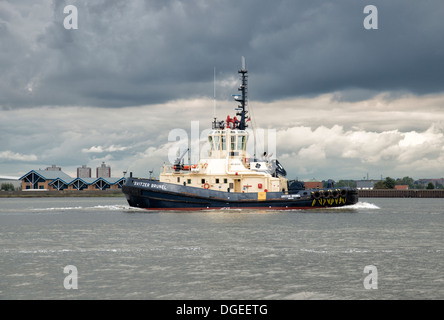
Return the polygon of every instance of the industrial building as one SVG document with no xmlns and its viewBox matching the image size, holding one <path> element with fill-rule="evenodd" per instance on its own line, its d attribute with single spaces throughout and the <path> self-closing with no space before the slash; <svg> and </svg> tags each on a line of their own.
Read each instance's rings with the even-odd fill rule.
<svg viewBox="0 0 444 320">
<path fill-rule="evenodd" d="M 306 181 L 305 184 L 305 188 L 308 189 L 319 189 L 323 188 L 323 183 L 320 181 L 310 180 L 312 181 Z"/>
<path fill-rule="evenodd" d="M 102 162 L 101 166 L 96 168 L 96 176 L 97 178 L 104 177 L 102 178 L 107 178 L 111 177 L 111 168 L 108 166 L 103 162 Z"/>
<path fill-rule="evenodd" d="M 431 183 L 433 184 L 435 188 L 442 188 L 443 185 L 444 187 L 444 178 L 435 179 L 427 178 L 423 178 L 421 179 L 417 179 L 419 180 L 415 181 L 415 184 L 427 186 L 430 182 Z"/>
<path fill-rule="evenodd" d="M 356 182 L 356 188 L 359 190 L 372 190 L 374 189 L 375 181 L 373 180 L 360 180 Z"/>
<path fill-rule="evenodd" d="M 99 176 L 96 178 L 91 178 L 91 169 L 84 165 L 80 168 L 77 169 L 77 177 L 74 178 L 63 172 L 61 168 L 54 166 L 49 167 L 44 170 L 31 170 L 20 178 L 21 182 L 21 190 L 28 190 L 97 190 L 120 189 L 126 181 L 125 177 L 118 178 L 107 176 Z M 111 168 L 102 163 L 100 169 L 104 172 L 111 172 Z M 97 168 L 97 172 L 99 175 L 99 168 Z M 107 169 L 103 169 L 104 165 Z"/>
<path fill-rule="evenodd" d="M 49 171 L 61 171 L 61 167 L 57 167 L 57 166 L 53 164 L 51 167 L 48 167 L 44 170 Z"/>
<path fill-rule="evenodd" d="M 0 176 L 0 187 L 4 184 L 12 185 L 14 188 L 15 189 L 19 189 L 21 186 L 21 182 L 19 179 L 19 177 L 5 176 Z"/>
<path fill-rule="evenodd" d="M 87 165 L 82 165 L 82 167 L 77 168 L 77 178 L 91 178 L 91 168 L 87 167 L 85 166 Z"/>
</svg>

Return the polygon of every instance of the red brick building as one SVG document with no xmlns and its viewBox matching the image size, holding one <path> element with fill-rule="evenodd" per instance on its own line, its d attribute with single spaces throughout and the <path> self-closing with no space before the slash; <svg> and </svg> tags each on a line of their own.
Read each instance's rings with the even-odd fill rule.
<svg viewBox="0 0 444 320">
<path fill-rule="evenodd" d="M 303 183 L 305 183 L 305 188 L 308 189 L 322 189 L 323 187 L 323 183 L 319 181 L 308 181 Z"/>
</svg>

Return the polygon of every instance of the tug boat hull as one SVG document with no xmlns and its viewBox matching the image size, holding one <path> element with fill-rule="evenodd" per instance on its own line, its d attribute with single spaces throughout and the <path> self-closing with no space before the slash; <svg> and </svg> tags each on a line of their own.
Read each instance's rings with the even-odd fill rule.
<svg viewBox="0 0 444 320">
<path fill-rule="evenodd" d="M 292 193 L 278 192 L 236 193 L 232 192 L 211 190 L 162 182 L 148 179 L 128 178 L 126 183 L 122 189 L 130 206 L 152 210 L 196 210 L 219 209 L 257 209 L 280 210 L 303 209 L 310 209 L 334 207 L 341 207 L 354 204 L 358 202 L 358 194 L 356 189 L 337 189 L 303 190 L 293 191 Z"/>
</svg>

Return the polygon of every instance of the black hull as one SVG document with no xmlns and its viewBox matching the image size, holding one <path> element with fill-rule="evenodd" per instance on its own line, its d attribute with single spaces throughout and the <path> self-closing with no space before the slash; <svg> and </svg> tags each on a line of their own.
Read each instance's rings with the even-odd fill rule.
<svg viewBox="0 0 444 320">
<path fill-rule="evenodd" d="M 309 209 L 332 207 L 340 207 L 354 204 L 358 202 L 358 193 L 356 189 L 333 189 L 311 190 L 299 190 L 289 194 L 281 192 L 253 193 L 237 193 L 205 189 L 160 182 L 155 180 L 131 178 L 128 178 L 126 183 L 122 189 L 130 206 L 135 207 L 153 210 L 195 210 L 218 209 L 224 208 L 231 209 L 271 209 L 276 210 Z"/>
</svg>

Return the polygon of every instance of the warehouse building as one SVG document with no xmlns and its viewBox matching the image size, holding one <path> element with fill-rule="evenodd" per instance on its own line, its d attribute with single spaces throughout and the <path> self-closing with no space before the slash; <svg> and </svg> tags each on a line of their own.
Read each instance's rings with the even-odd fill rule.
<svg viewBox="0 0 444 320">
<path fill-rule="evenodd" d="M 2 185 L 11 185 L 15 188 L 13 189 L 20 189 L 21 185 L 21 180 L 20 182 L 19 177 L 5 176 L 0 176 L 0 189 Z"/>
<path fill-rule="evenodd" d="M 373 180 L 360 180 L 356 182 L 357 188 L 359 190 L 373 190 L 374 188 L 375 181 Z"/>
<path fill-rule="evenodd" d="M 319 189 L 323 188 L 323 183 L 320 181 L 310 180 L 312 181 L 306 181 L 305 184 L 305 189 Z"/>
<path fill-rule="evenodd" d="M 59 168 L 54 166 L 47 168 L 44 170 L 31 170 L 20 178 L 22 190 L 56 190 L 60 191 L 65 190 L 96 190 L 121 189 L 126 181 L 126 178 L 102 177 L 94 178 L 88 177 L 79 177 L 74 178 L 65 173 L 61 170 L 55 169 L 53 168 Z M 82 172 L 82 176 L 86 173 Z M 80 175 L 78 169 L 77 173 Z M 89 169 L 85 167 L 84 169 Z"/>
</svg>

